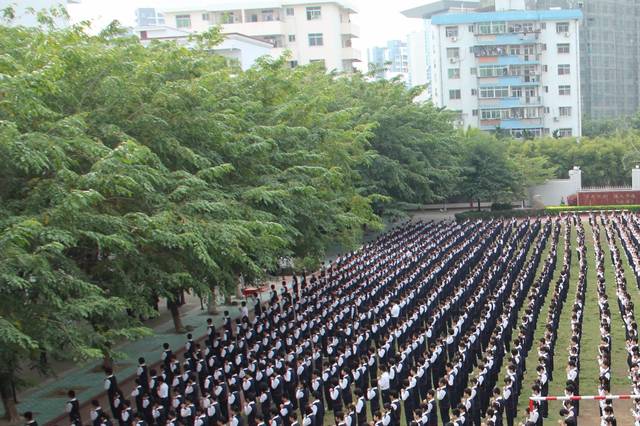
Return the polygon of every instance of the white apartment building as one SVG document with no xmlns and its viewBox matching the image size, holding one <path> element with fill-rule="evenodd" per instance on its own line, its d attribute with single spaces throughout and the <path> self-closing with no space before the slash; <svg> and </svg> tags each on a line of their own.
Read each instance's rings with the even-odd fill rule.
<svg viewBox="0 0 640 426">
<path fill-rule="evenodd" d="M 579 22 L 582 16 L 580 10 L 503 10 L 490 12 L 472 12 L 439 14 L 431 17 L 433 99 L 435 104 L 459 112 L 459 126 L 488 130 L 503 129 L 518 137 L 527 135 L 581 136 L 579 36 Z"/>
<path fill-rule="evenodd" d="M 351 15 L 357 12 L 346 0 L 322 1 L 313 2 L 289 0 L 262 0 L 258 1 L 234 1 L 225 5 L 218 4 L 201 9 L 176 9 L 163 11 L 166 25 L 190 32 L 202 32 L 215 25 L 221 25 L 223 33 L 238 33 L 260 39 L 273 45 L 272 56 L 279 56 L 287 50 L 291 51 L 291 66 L 303 65 L 315 62 L 323 63 L 327 70 L 352 71 L 356 62 L 361 62 L 361 52 L 352 45 L 353 39 L 359 37 L 359 29 L 351 20 Z"/>
<path fill-rule="evenodd" d="M 273 49 L 273 45 L 261 40 L 241 34 L 232 33 L 230 34 L 223 34 L 224 39 L 210 50 L 214 53 L 223 56 L 231 61 L 235 61 L 243 70 L 247 70 L 255 64 L 258 58 L 271 55 Z M 137 27 L 134 32 L 140 39 L 142 45 L 147 46 L 154 41 L 171 41 L 183 46 L 190 47 L 196 44 L 190 32 L 163 25 L 149 25 Z"/>
</svg>

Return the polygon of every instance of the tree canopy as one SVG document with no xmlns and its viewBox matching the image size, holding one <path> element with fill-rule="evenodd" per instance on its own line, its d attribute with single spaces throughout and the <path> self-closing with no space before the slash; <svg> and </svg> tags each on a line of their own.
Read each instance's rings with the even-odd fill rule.
<svg viewBox="0 0 640 426">
<path fill-rule="evenodd" d="M 64 30 L 0 26 L 0 238 L 0 393 L 8 405 L 19 359 L 41 360 L 41 354 L 74 358 L 111 357 L 116 339 L 131 338 L 147 333 L 142 321 L 154 315 L 158 298 L 166 299 L 180 330 L 178 302 L 183 291 L 207 297 L 214 288 L 230 294 L 241 276 L 249 283 L 276 269 L 280 258 L 294 257 L 297 267 L 315 268 L 329 246 L 337 242 L 348 249 L 357 245 L 366 229 L 380 229 L 384 207 L 399 201 L 426 203 L 454 194 L 459 175 L 459 138 L 446 112 L 414 101 L 416 94 L 399 82 L 371 82 L 367 75 L 326 73 L 319 65 L 289 69 L 286 57 L 261 60 L 247 72 L 209 50 L 221 37 L 216 29 L 197 38 L 195 47 L 190 49 L 171 43 L 154 43 L 145 48 L 113 24 L 94 37 L 81 25 Z"/>
</svg>

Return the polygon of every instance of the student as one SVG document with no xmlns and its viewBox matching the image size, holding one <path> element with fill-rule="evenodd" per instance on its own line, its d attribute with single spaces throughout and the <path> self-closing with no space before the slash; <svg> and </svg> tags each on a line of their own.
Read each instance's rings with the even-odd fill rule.
<svg viewBox="0 0 640 426">
<path fill-rule="evenodd" d="M 67 394 L 69 399 L 66 405 L 66 411 L 69 416 L 69 421 L 71 425 L 77 426 L 81 426 L 82 424 L 80 412 L 80 406 L 78 401 L 74 390 L 69 390 Z"/>
</svg>

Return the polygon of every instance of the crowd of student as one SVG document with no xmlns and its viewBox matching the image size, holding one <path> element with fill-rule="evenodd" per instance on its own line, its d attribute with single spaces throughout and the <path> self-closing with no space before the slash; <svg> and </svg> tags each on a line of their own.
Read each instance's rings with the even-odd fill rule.
<svg viewBox="0 0 640 426">
<path fill-rule="evenodd" d="M 183 357 L 165 343 L 160 368 L 148 368 L 145 358 L 139 360 L 135 390 L 125 396 L 111 370 L 106 372 L 105 387 L 110 407 L 106 410 L 94 399 L 89 419 L 81 419 L 79 403 L 72 390 L 67 408 L 71 424 L 139 426 L 153 425 L 211 426 L 221 424 L 236 426 L 321 426 L 330 420 L 339 426 L 372 426 L 504 425 L 512 426 L 519 416 L 518 406 L 529 353 L 533 346 L 538 320 L 554 277 L 559 239 L 564 224 L 562 267 L 553 288 L 543 335 L 537 342 L 538 365 L 529 373 L 536 375 L 530 394 L 548 396 L 560 317 L 569 290 L 572 225 L 576 230 L 577 253 L 580 267 L 571 317 L 571 337 L 568 352 L 565 394 L 579 394 L 580 347 L 586 288 L 585 232 L 578 215 L 546 219 L 411 223 L 395 229 L 309 276 L 295 277 L 278 292 L 273 286 L 268 305 L 256 300 L 252 314 L 243 302 L 241 318 L 232 320 L 226 312 L 223 326 L 216 328 L 209 319 L 207 336 L 201 343 L 188 334 Z M 616 230 L 633 266 L 638 267 L 637 239 L 640 227 L 636 217 L 603 218 L 616 275 L 618 303 L 626 325 L 630 375 L 640 387 L 637 329 L 614 234 Z M 610 392 L 611 319 L 605 285 L 603 256 L 595 216 L 591 217 L 597 264 L 597 287 L 602 339 L 599 347 L 600 393 Z M 549 412 L 548 403 L 541 402 L 526 410 L 523 425 L 540 425 Z M 576 425 L 578 401 L 567 401 L 560 409 L 563 424 Z M 616 422 L 610 400 L 601 406 L 604 425 Z M 542 255 L 549 243 L 549 249 L 543 263 Z M 498 380 L 502 371 L 505 375 L 501 385 Z"/>
</svg>

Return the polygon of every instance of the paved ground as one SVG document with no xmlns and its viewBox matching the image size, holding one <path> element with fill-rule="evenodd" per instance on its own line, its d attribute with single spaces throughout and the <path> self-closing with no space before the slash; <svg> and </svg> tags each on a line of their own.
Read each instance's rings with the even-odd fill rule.
<svg viewBox="0 0 640 426">
<path fill-rule="evenodd" d="M 64 407 L 67 400 L 66 392 L 70 389 L 75 389 L 80 403 L 89 401 L 103 392 L 103 374 L 100 361 L 92 361 L 66 371 L 53 378 L 48 379 L 40 383 L 36 387 L 19 394 L 19 401 L 18 408 L 19 412 L 33 411 L 39 424 L 50 423 L 64 412 Z M 115 374 L 122 382 L 126 378 L 135 374 L 138 357 L 143 356 L 151 364 L 159 361 L 163 343 L 168 342 L 175 351 L 182 348 L 186 340 L 185 334 L 175 334 L 173 323 L 170 316 L 164 315 L 164 321 L 160 321 L 154 329 L 153 335 L 119 346 L 117 350 L 126 356 L 115 363 Z M 198 338 L 206 334 L 206 318 L 212 318 L 217 327 L 222 324 L 223 312 L 226 308 L 233 317 L 239 316 L 239 308 L 235 306 L 219 306 L 219 314 L 212 315 L 201 309 L 198 299 L 191 299 L 188 304 L 183 307 L 182 316 L 184 327 L 193 327 L 192 334 Z"/>
</svg>

